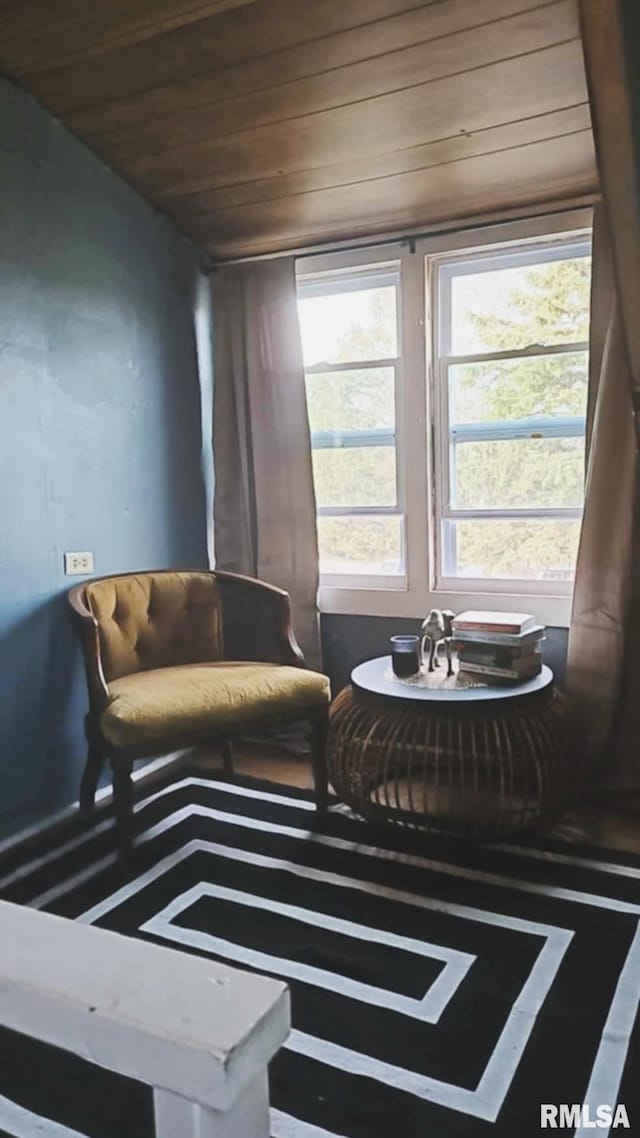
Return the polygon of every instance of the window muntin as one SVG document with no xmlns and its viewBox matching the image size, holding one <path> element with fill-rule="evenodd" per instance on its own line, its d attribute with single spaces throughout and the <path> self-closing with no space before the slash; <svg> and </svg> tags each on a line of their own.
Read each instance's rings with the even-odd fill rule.
<svg viewBox="0 0 640 1138">
<path fill-rule="evenodd" d="M 510 581 L 513 592 L 542 592 L 552 580 L 558 593 L 570 591 L 582 508 L 587 377 L 590 247 L 588 240 L 566 242 L 538 243 L 509 249 L 434 259 L 432 300 L 435 320 L 435 462 L 437 587 L 469 590 L 470 580 L 489 591 Z"/>
<path fill-rule="evenodd" d="M 397 405 L 401 361 L 399 320 L 400 266 L 396 261 L 384 265 L 300 278 L 298 291 L 317 508 L 321 579 L 346 577 L 356 587 L 358 577 L 403 580 L 404 571 L 404 532 L 401 483 L 397 458 Z"/>
</svg>

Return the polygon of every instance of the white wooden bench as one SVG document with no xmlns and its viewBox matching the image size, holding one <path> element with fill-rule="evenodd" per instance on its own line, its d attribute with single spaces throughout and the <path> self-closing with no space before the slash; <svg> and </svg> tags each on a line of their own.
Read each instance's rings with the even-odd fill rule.
<svg viewBox="0 0 640 1138">
<path fill-rule="evenodd" d="M 289 1032 L 289 996 L 285 983 L 247 973 L 221 964 L 5 902 L 0 902 L 0 1024 L 66 1050 L 102 1067 L 140 1081 L 154 1088 L 156 1138 L 269 1138 L 267 1065 Z"/>
</svg>

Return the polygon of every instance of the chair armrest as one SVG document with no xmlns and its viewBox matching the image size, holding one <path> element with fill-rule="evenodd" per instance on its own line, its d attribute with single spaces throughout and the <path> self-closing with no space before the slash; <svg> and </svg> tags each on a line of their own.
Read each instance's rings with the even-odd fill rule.
<svg viewBox="0 0 640 1138">
<path fill-rule="evenodd" d="M 68 593 L 68 600 L 81 635 L 91 711 L 98 713 L 103 709 L 108 700 L 108 686 L 105 678 L 102 664 L 98 621 L 87 605 L 85 597 L 85 584 L 79 584 L 70 589 Z"/>
<path fill-rule="evenodd" d="M 249 660 L 298 666 L 304 667 L 304 658 L 292 629 L 290 598 L 287 592 L 257 579 L 229 572 L 215 570 L 215 576 L 220 585 L 222 601 L 224 654 L 226 660 Z"/>
</svg>

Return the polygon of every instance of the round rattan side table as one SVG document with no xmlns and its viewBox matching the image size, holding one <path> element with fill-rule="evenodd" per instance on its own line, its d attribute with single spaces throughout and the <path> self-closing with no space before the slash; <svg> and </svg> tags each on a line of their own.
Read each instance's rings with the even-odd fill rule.
<svg viewBox="0 0 640 1138">
<path fill-rule="evenodd" d="M 515 685 L 486 685 L 462 686 L 462 677 L 446 688 L 415 687 L 394 678 L 388 656 L 362 663 L 351 673 L 351 685 L 338 694 L 331 708 L 328 759 L 328 776 L 338 796 L 360 815 L 373 821 L 389 821 L 429 830 L 471 836 L 494 836 L 551 825 L 580 787 L 581 753 L 578 734 L 565 697 L 554 685 L 552 671 L 546 666 L 534 679 Z"/>
</svg>

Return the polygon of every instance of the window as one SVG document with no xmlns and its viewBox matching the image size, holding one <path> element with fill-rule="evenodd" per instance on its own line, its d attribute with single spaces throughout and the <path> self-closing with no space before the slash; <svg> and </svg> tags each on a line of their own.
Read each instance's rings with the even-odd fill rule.
<svg viewBox="0 0 640 1138">
<path fill-rule="evenodd" d="M 555 216 L 350 253 L 327 254 L 298 261 L 299 307 L 312 442 L 321 564 L 320 605 L 325 611 L 416 617 L 432 608 L 504 608 L 520 597 L 544 624 L 567 624 L 583 503 L 590 277 L 590 213 L 577 211 Z"/>
<path fill-rule="evenodd" d="M 439 258 L 432 263 L 435 356 L 434 365 L 436 425 L 435 457 L 437 585 L 449 589 L 477 587 L 522 593 L 571 592 L 583 502 L 590 253 L 587 240 L 526 245 L 504 251 Z"/>
<path fill-rule="evenodd" d="M 369 585 L 378 577 L 386 584 L 395 578 L 402 584 L 404 571 L 404 543 L 396 445 L 396 401 L 401 361 L 398 313 L 400 281 L 399 265 L 390 263 L 339 273 L 320 274 L 304 278 L 299 287 L 299 304 L 317 505 L 321 578 L 365 578 Z"/>
</svg>

